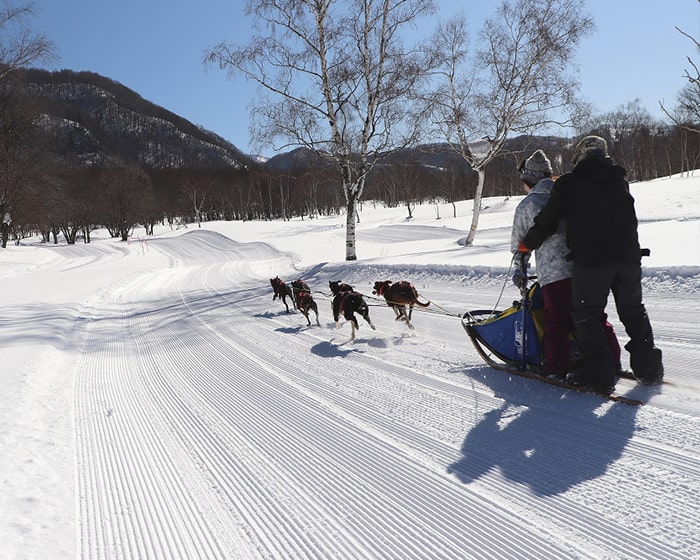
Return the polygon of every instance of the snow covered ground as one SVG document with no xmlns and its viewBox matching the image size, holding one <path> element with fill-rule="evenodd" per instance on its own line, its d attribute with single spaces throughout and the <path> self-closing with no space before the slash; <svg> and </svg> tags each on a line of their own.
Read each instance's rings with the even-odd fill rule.
<svg viewBox="0 0 700 560">
<path fill-rule="evenodd" d="M 91 245 L 42 245 L 33 239 L 0 251 L 2 391 L 0 395 L 0 558 L 9 560 L 98 559 L 619 559 L 700 559 L 700 328 L 700 173 L 633 185 L 643 244 L 653 251 L 645 263 L 645 301 L 664 357 L 668 383 L 653 389 L 622 381 L 617 389 L 648 402 L 641 408 L 611 403 L 492 370 L 481 363 L 458 319 L 466 310 L 508 306 L 518 295 L 509 280 L 509 236 L 513 210 L 520 198 L 486 200 L 474 248 L 460 246 L 470 219 L 470 203 L 459 204 L 456 220 L 449 206 L 418 208 L 410 221 L 404 208 L 386 209 L 364 202 L 358 232 L 358 262 L 344 262 L 344 217 L 285 222 L 212 223 L 173 231 L 163 227 L 147 240 L 139 230 L 127 245 L 98 234 Z M 362 322 L 355 342 L 347 324 L 336 330 L 330 311 L 328 280 L 348 281 L 367 296 L 376 332 Z M 375 280 L 410 280 L 432 306 L 414 312 L 415 331 L 394 320 L 392 311 L 370 294 Z M 273 300 L 269 278 L 277 275 L 288 281 L 301 277 L 311 286 L 320 308 L 321 326 L 307 327 L 303 317 Z M 627 341 L 622 328 L 615 323 L 622 344 Z"/>
</svg>

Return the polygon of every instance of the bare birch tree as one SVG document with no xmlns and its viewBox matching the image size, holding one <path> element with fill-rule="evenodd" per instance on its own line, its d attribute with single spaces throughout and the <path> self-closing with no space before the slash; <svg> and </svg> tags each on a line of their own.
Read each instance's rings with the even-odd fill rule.
<svg viewBox="0 0 700 560">
<path fill-rule="evenodd" d="M 579 134 L 584 135 L 590 133 L 594 133 L 605 138 L 608 142 L 610 156 L 614 158 L 616 162 L 626 169 L 630 180 L 647 180 L 655 177 L 655 175 L 647 176 L 642 175 L 643 163 L 649 158 L 649 154 L 642 154 L 640 150 L 642 146 L 641 138 L 657 125 L 649 112 L 641 104 L 639 98 L 618 107 L 614 110 L 592 118 L 587 122 L 585 127 L 577 127 Z"/>
<path fill-rule="evenodd" d="M 199 228 L 201 228 L 202 216 L 202 211 L 204 204 L 211 189 L 211 183 L 205 179 L 197 180 L 199 179 L 183 179 L 181 186 L 182 191 L 192 204 L 192 209 Z"/>
<path fill-rule="evenodd" d="M 32 2 L 17 5 L 11 0 L 0 0 L 0 79 L 21 67 L 27 66 L 39 60 L 48 60 L 54 57 L 54 45 L 44 34 L 34 33 L 29 25 L 29 19 L 35 15 L 35 10 Z"/>
<path fill-rule="evenodd" d="M 258 84 L 268 96 L 261 96 L 253 103 L 251 131 L 253 139 L 261 143 L 271 143 L 278 149 L 294 146 L 304 146 L 332 160 L 337 170 L 346 203 L 346 260 L 356 260 L 355 225 L 367 175 L 381 154 L 393 148 L 406 146 L 414 141 L 415 127 L 406 124 L 410 116 L 406 103 L 424 71 L 418 63 L 417 50 L 404 48 L 401 32 L 423 15 L 433 12 L 433 0 L 247 0 L 246 13 L 253 18 L 257 34 L 246 47 L 222 43 L 206 52 L 205 62 L 217 64 L 231 75 L 242 75 Z"/>
<path fill-rule="evenodd" d="M 36 171 L 37 165 L 26 166 L 29 152 L 26 146 L 35 146 L 36 142 L 27 142 L 27 138 L 32 132 L 33 127 L 32 120 L 38 112 L 35 108 L 28 112 L 30 104 L 21 99 L 6 78 L 16 70 L 35 61 L 50 59 L 53 54 L 53 45 L 43 34 L 34 34 L 29 25 L 29 18 L 35 14 L 31 3 L 25 4 L 15 7 L 11 0 L 0 0 L 0 79 L 2 83 L 0 89 L 0 166 L 0 232 L 2 247 L 6 246 L 8 235 L 26 190 L 28 168 Z M 16 118 L 23 112 L 21 127 Z M 20 169 L 26 170 L 19 174 Z"/>
<path fill-rule="evenodd" d="M 433 89 L 423 97 L 431 116 L 432 133 L 446 140 L 478 175 L 471 225 L 465 244 L 472 246 L 478 226 L 486 166 L 502 152 L 507 137 L 512 134 L 527 134 L 553 126 L 568 124 L 565 111 L 574 107 L 576 83 L 572 76 L 575 50 L 581 39 L 593 30 L 593 20 L 582 12 L 581 3 L 571 0 L 502 0 L 493 17 L 487 19 L 477 39 L 476 50 L 471 51 L 467 23 L 463 14 L 439 25 L 428 47 L 429 65 L 439 64 L 439 70 L 434 76 Z"/>
<path fill-rule="evenodd" d="M 675 111 L 671 112 L 665 107 L 663 102 L 660 102 L 660 107 L 666 116 L 676 125 L 692 133 L 700 133 L 700 65 L 689 56 L 687 58 L 690 68 L 686 68 L 684 72 L 684 76 L 687 82 L 677 96 L 677 106 Z M 676 27 L 677 31 L 689 39 L 693 43 L 696 54 L 700 54 L 700 42 L 689 34 Z"/>
</svg>

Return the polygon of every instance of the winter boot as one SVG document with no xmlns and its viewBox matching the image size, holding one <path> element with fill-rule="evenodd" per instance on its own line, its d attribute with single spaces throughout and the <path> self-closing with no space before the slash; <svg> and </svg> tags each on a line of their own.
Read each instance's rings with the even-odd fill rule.
<svg viewBox="0 0 700 560">
<path fill-rule="evenodd" d="M 662 383 L 664 372 L 662 360 L 662 351 L 658 348 L 654 346 L 648 349 L 635 348 L 630 342 L 625 347 L 630 353 L 630 365 L 633 372 L 634 376 L 640 384 L 647 385 L 653 385 Z"/>
<path fill-rule="evenodd" d="M 611 393 L 614 391 L 617 379 L 614 366 L 611 360 L 605 359 L 599 359 L 597 360 L 590 360 L 585 363 L 582 368 L 569 373 L 566 378 L 566 382 L 570 384 L 605 393 Z"/>
</svg>

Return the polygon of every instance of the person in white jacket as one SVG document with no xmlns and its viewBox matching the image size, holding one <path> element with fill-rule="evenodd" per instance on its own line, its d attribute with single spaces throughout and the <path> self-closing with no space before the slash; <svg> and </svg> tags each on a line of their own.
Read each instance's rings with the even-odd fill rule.
<svg viewBox="0 0 700 560">
<path fill-rule="evenodd" d="M 572 358 L 571 330 L 572 288 L 573 261 L 566 258 L 570 251 L 567 245 L 565 221 L 561 220 L 558 225 L 556 232 L 545 240 L 534 253 L 538 281 L 541 287 L 544 301 L 544 355 L 543 374 L 563 380 L 573 367 Z M 518 169 L 527 196 L 520 202 L 515 211 L 511 239 L 511 251 L 515 254 L 520 254 L 520 242 L 534 223 L 535 218 L 549 198 L 554 182 L 551 163 L 542 150 L 536 150 L 530 157 L 522 161 Z M 620 347 L 612 327 L 604 314 L 601 320 L 605 326 L 609 349 L 619 365 L 620 359 Z M 518 267 L 513 278 L 515 284 L 520 286 L 523 280 L 523 271 L 519 269 L 520 260 L 515 258 Z M 529 252 L 524 257 L 528 264 Z"/>
</svg>

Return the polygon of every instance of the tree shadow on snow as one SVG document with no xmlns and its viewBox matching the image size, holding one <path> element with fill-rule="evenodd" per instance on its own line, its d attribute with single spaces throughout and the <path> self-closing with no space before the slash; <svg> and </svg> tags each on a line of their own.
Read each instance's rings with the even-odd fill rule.
<svg viewBox="0 0 700 560">
<path fill-rule="evenodd" d="M 466 437 L 461 448 L 462 458 L 448 467 L 448 471 L 466 484 L 483 476 L 496 466 L 507 479 L 528 486 L 534 494 L 545 496 L 560 494 L 580 483 L 600 477 L 618 460 L 634 432 L 636 415 L 640 407 L 605 400 L 598 397 L 560 389 L 486 368 L 480 368 L 466 374 L 489 385 L 503 402 L 499 407 L 487 411 Z"/>
</svg>

